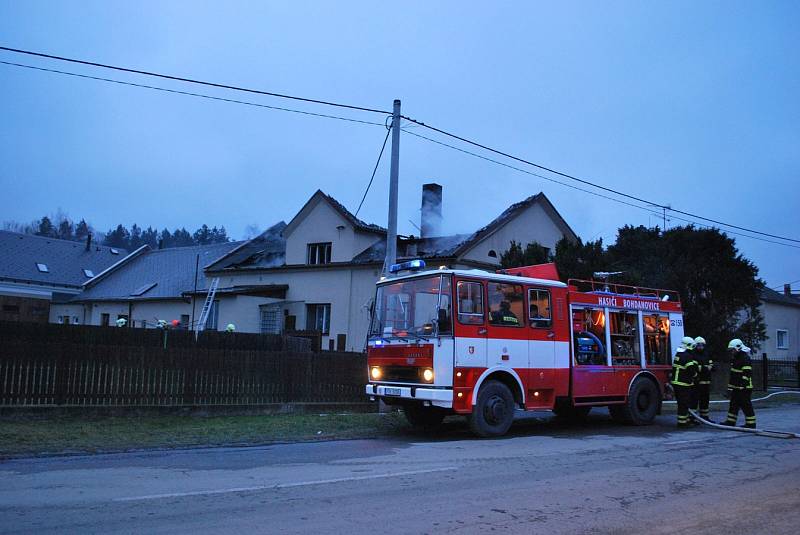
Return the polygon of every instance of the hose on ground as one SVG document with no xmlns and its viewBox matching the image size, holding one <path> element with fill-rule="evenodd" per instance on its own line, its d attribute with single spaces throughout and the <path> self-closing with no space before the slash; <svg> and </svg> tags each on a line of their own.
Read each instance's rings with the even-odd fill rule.
<svg viewBox="0 0 800 535">
<path fill-rule="evenodd" d="M 800 438 L 800 434 L 796 433 L 780 431 L 752 428 L 746 428 L 716 424 L 704 419 L 698 415 L 695 411 L 690 409 L 689 412 L 696 420 L 707 426 L 719 429 L 731 431 L 746 432 L 762 436 L 773 438 Z"/>
<path fill-rule="evenodd" d="M 777 395 L 788 394 L 800 395 L 800 390 L 793 391 L 781 391 L 772 393 L 760 398 L 752 399 L 751 402 L 756 402 L 765 400 Z M 729 403 L 729 400 L 711 400 L 710 403 Z M 678 403 L 674 400 L 667 400 L 662 402 L 665 404 L 673 404 Z"/>
</svg>

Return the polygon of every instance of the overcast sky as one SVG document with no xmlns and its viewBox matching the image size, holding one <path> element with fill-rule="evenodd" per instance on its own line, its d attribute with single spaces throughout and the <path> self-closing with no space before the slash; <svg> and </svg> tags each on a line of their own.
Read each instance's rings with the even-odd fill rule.
<svg viewBox="0 0 800 535">
<path fill-rule="evenodd" d="M 404 114 L 553 168 L 680 209 L 765 232 L 800 239 L 800 31 L 798 2 L 585 2 L 573 3 L 363 2 L 24 2 L 0 0 L 0 43 L 7 46 L 289 94 L 391 110 L 392 99 L 402 98 Z M 354 211 L 363 193 L 385 135 L 384 128 L 178 95 L 0 65 L 0 220 L 29 221 L 59 208 L 104 230 L 116 223 L 195 228 L 201 224 L 223 225 L 238 239 L 250 223 L 265 228 L 280 220 L 289 220 L 318 187 Z M 435 180 L 444 186 L 445 230 L 470 233 L 491 220 L 510 204 L 542 190 L 581 237 L 612 242 L 619 225 L 659 225 L 660 217 L 502 167 L 403 133 L 400 170 L 400 233 L 417 233 L 421 184 Z M 383 116 L 169 82 L 0 52 L 2 60 L 383 123 Z M 800 250 L 737 236 L 740 250 L 757 264 L 771 287 L 800 278 Z M 386 225 L 389 157 L 384 159 L 359 218 Z"/>
</svg>

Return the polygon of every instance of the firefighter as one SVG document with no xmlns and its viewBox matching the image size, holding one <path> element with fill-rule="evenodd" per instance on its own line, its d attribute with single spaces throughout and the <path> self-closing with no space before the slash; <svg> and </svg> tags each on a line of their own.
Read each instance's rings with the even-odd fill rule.
<svg viewBox="0 0 800 535">
<path fill-rule="evenodd" d="M 505 299 L 501 301 L 499 310 L 492 312 L 491 317 L 491 323 L 499 325 L 512 326 L 519 326 L 519 321 L 515 314 L 510 310 L 510 302 Z"/>
<path fill-rule="evenodd" d="M 741 409 L 745 416 L 745 428 L 756 428 L 756 418 L 751 399 L 753 385 L 752 380 L 752 367 L 749 355 L 752 350 L 739 339 L 732 339 L 728 345 L 728 349 L 733 351 L 728 388 L 730 395 L 730 402 L 727 417 L 723 424 L 729 426 L 736 426 L 739 410 Z"/>
<path fill-rule="evenodd" d="M 694 338 L 684 336 L 673 360 L 672 379 L 671 383 L 674 389 L 677 403 L 677 426 L 680 428 L 686 428 L 692 425 L 689 413 L 689 409 L 692 403 L 692 393 L 698 373 L 698 364 L 692 352 L 695 346 Z"/>
<path fill-rule="evenodd" d="M 711 372 L 713 368 L 713 362 L 708 354 L 705 350 L 706 342 L 702 335 L 694 338 L 695 346 L 693 353 L 698 365 L 698 373 L 697 382 L 695 386 L 695 398 L 693 401 L 693 408 L 697 408 L 700 417 L 710 422 L 709 402 L 710 396 L 711 376 Z"/>
</svg>

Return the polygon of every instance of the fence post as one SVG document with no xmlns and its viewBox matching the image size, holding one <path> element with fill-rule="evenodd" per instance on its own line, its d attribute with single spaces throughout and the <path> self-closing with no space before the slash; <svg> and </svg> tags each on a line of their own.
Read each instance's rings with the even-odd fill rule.
<svg viewBox="0 0 800 535">
<path fill-rule="evenodd" d="M 768 365 L 769 367 L 767 353 L 762 353 L 762 377 L 763 389 L 765 392 L 768 391 L 768 387 L 769 383 L 768 378 Z"/>
<path fill-rule="evenodd" d="M 797 386 L 800 390 L 800 356 L 798 356 L 797 359 L 796 369 L 797 373 Z"/>
</svg>

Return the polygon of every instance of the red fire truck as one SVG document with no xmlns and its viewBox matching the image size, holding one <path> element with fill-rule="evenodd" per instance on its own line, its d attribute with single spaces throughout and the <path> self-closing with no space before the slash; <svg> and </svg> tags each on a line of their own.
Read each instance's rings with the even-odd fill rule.
<svg viewBox="0 0 800 535">
<path fill-rule="evenodd" d="M 560 282 L 553 263 L 517 268 L 495 273 L 477 270 L 426 269 L 419 259 L 392 267 L 401 274 L 379 282 L 368 342 L 368 396 L 402 408 L 412 425 L 433 428 L 448 414 L 466 415 L 473 431 L 480 436 L 498 436 L 507 433 L 517 410 L 552 410 L 559 416 L 583 418 L 594 407 L 607 406 L 613 419 L 638 425 L 650 424 L 662 406 L 673 353 L 683 336 L 683 315 L 677 292 L 633 287 L 604 282 L 571 280 L 566 284 Z"/>
</svg>

